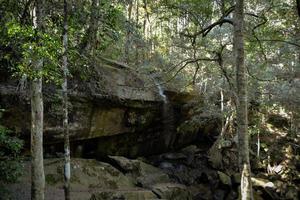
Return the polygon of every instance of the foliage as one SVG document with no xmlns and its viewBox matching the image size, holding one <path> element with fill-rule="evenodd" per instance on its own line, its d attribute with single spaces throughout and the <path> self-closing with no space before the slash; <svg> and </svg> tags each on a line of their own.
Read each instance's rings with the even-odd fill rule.
<svg viewBox="0 0 300 200">
<path fill-rule="evenodd" d="M 17 75 L 19 74 L 20 76 L 25 75 L 30 79 L 37 77 L 44 77 L 46 80 L 56 82 L 54 83 L 59 83 L 60 77 L 59 68 L 56 66 L 59 66 L 59 56 L 61 53 L 61 47 L 60 40 L 58 35 L 50 35 L 46 33 L 41 33 L 34 29 L 30 26 L 22 26 L 14 20 L 6 23 L 7 35 L 7 41 L 6 46 L 19 46 L 22 59 L 18 64 L 15 70 Z M 33 70 L 33 65 L 39 58 L 43 58 L 43 69 L 40 74 L 36 74 L 36 70 Z"/>
<path fill-rule="evenodd" d="M 96 7 L 97 13 L 93 13 L 92 1 L 69 1 L 69 49 L 70 75 L 88 80 L 92 72 L 98 55 L 123 62 L 134 67 L 139 72 L 150 74 L 157 74 L 168 87 L 183 90 L 194 90 L 204 95 L 208 93 L 218 93 L 221 87 L 225 92 L 226 100 L 233 96 L 235 72 L 233 66 L 233 43 L 232 38 L 233 32 L 231 23 L 224 23 L 213 26 L 204 33 L 196 34 L 220 20 L 232 20 L 233 14 L 233 1 L 200 1 L 196 0 L 152 1 L 136 1 L 104 0 Z M 249 101 L 259 101 L 260 106 L 270 106 L 274 104 L 284 106 L 295 118 L 299 96 L 297 92 L 299 85 L 297 78 L 299 71 L 299 21 L 293 1 L 262 1 L 253 0 L 246 2 L 245 45 L 247 56 L 246 62 L 249 78 Z M 45 2 L 46 13 L 44 17 L 47 24 L 42 33 L 33 29 L 30 15 L 31 3 L 24 1 L 0 1 L 1 16 L 0 23 L 0 71 L 3 67 L 20 76 L 26 75 L 30 78 L 42 76 L 48 81 L 60 83 L 61 79 L 60 69 L 62 18 L 63 7 L 61 1 Z M 87 42 L 93 14 L 96 20 L 95 41 L 93 45 L 95 54 L 91 55 L 83 50 L 83 46 Z M 36 74 L 32 68 L 32 63 L 41 56 L 44 60 L 44 67 L 41 74 Z M 207 89 L 203 89 L 204 84 Z"/>
<path fill-rule="evenodd" d="M 13 135 L 13 132 L 6 128 L 0 125 L 0 181 L 1 179 L 0 184 L 1 188 L 0 191 L 0 195 L 4 195 L 5 191 L 4 187 L 6 183 L 11 183 L 16 182 L 22 173 L 23 167 L 21 162 L 21 158 L 20 153 L 23 146 L 23 141 Z M 0 109 L 0 114 L 2 113 L 3 109 L 1 111 Z M 1 119 L 1 114 L 0 116 Z"/>
<path fill-rule="evenodd" d="M 220 20 L 232 20 L 233 14 L 233 1 L 199 1 L 195 0 L 155 1 L 137 1 L 103 0 L 96 8 L 92 8 L 92 1 L 69 1 L 69 46 L 68 50 L 69 66 L 69 75 L 87 80 L 93 76 L 94 68 L 99 62 L 98 56 L 125 62 L 139 72 L 158 77 L 163 84 L 170 88 L 189 91 L 193 90 L 208 99 L 212 96 L 218 99 L 210 99 L 216 102 L 220 100 L 218 94 L 221 88 L 224 92 L 225 105 L 234 99 L 235 83 L 235 71 L 233 67 L 233 43 L 232 38 L 233 32 L 231 23 L 224 23 L 213 26 L 204 33 L 196 34 Z M 299 94 L 298 90 L 299 56 L 299 21 L 293 1 L 263 1 L 251 0 L 245 4 L 246 13 L 245 34 L 245 47 L 247 54 L 246 64 L 249 77 L 249 102 L 260 105 L 258 110 L 271 109 L 273 105 L 283 106 L 296 123 L 299 117 Z M 0 23 L 0 72 L 9 71 L 18 77 L 26 75 L 29 79 L 42 75 L 45 80 L 59 84 L 61 80 L 61 41 L 63 5 L 61 1 L 45 2 L 45 20 L 47 25 L 41 33 L 33 28 L 30 15 L 31 3 L 27 5 L 25 1 L 0 1 L 1 16 Z M 84 45 L 87 41 L 93 15 L 96 20 L 96 25 L 93 49 L 93 55 L 84 51 Z M 32 63 L 39 58 L 44 58 L 44 68 L 38 75 L 32 68 Z M 257 133 L 259 120 L 253 119 L 253 134 Z M 224 108 L 229 110 L 233 108 Z"/>
</svg>

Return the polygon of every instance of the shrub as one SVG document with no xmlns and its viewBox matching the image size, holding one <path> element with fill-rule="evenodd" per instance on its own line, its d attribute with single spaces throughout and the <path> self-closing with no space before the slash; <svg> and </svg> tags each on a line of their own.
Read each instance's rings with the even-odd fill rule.
<svg viewBox="0 0 300 200">
<path fill-rule="evenodd" d="M 13 132 L 1 125 L 0 126 L 0 196 L 4 196 L 6 192 L 4 189 L 5 184 L 9 183 L 13 183 L 16 182 L 18 177 L 20 177 L 22 171 L 21 156 L 20 157 L 21 150 L 23 146 L 23 141 L 13 135 Z M 0 110 L 0 114 L 2 111 L 4 110 Z M 0 116 L 1 118 L 1 113 Z"/>
</svg>

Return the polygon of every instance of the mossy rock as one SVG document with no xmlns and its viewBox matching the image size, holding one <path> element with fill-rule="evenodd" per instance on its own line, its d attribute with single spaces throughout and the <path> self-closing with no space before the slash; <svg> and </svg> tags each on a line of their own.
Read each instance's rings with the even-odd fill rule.
<svg viewBox="0 0 300 200">
<path fill-rule="evenodd" d="M 229 176 L 226 174 L 220 171 L 216 172 L 218 173 L 220 180 L 223 185 L 231 186 L 232 184 L 232 182 L 230 176 Z"/>
<path fill-rule="evenodd" d="M 46 183 L 50 185 L 54 185 L 62 181 L 62 179 L 61 175 L 55 174 L 46 174 L 45 179 Z"/>
</svg>

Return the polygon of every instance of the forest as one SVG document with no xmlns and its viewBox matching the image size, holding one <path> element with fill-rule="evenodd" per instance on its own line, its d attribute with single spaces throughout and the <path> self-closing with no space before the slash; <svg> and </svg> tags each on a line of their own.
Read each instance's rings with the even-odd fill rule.
<svg viewBox="0 0 300 200">
<path fill-rule="evenodd" d="M 300 0 L 67 0 L 0 0 L 0 200 L 151 200 L 155 199 L 178 200 L 300 200 Z"/>
</svg>

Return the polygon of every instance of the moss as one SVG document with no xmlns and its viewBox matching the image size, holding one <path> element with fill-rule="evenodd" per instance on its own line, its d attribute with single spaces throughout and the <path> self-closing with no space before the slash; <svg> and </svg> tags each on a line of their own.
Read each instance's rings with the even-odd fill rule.
<svg viewBox="0 0 300 200">
<path fill-rule="evenodd" d="M 115 181 L 111 180 L 105 180 L 105 185 L 107 185 L 112 189 L 117 189 L 118 187 L 117 183 Z"/>
<path fill-rule="evenodd" d="M 73 172 L 70 180 L 72 184 L 73 183 L 81 183 L 80 178 Z"/>
<path fill-rule="evenodd" d="M 114 168 L 112 167 L 106 167 L 106 171 L 112 176 L 119 176 L 120 174 L 120 172 Z"/>
<path fill-rule="evenodd" d="M 47 174 L 45 177 L 46 183 L 50 185 L 54 185 L 58 183 L 60 180 L 60 179 L 57 175 L 53 174 Z"/>
</svg>

